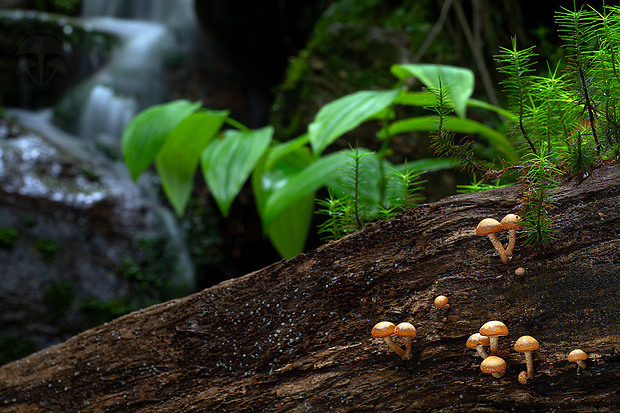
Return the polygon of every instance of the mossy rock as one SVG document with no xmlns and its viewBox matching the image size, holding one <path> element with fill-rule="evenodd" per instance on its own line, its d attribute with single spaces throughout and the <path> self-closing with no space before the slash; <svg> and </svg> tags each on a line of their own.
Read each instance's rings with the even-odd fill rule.
<svg viewBox="0 0 620 413">
<path fill-rule="evenodd" d="M 333 4 L 317 23 L 306 48 L 290 62 L 285 80 L 277 90 L 271 113 L 271 123 L 275 126 L 279 139 L 288 140 L 303 134 L 319 109 L 324 105 L 344 95 L 366 89 L 386 89 L 394 86 L 398 80 L 390 73 L 391 64 L 412 61 L 411 44 L 421 44 L 432 26 L 426 19 L 430 19 L 427 5 L 428 1 L 418 2 L 407 1 L 397 4 L 374 0 L 359 2 L 342 0 Z M 364 147 L 364 141 L 375 140 L 375 130 L 351 132 L 349 141 L 359 141 Z"/>
</svg>

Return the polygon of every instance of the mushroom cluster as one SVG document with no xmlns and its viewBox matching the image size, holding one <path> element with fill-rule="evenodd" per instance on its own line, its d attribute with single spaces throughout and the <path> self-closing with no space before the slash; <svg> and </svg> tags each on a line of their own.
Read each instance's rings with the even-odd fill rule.
<svg viewBox="0 0 620 413">
<path fill-rule="evenodd" d="M 480 367 L 483 372 L 492 374 L 496 377 L 501 377 L 506 369 L 506 363 L 500 356 L 498 341 L 499 337 L 507 336 L 509 332 L 507 326 L 500 321 L 494 320 L 486 323 L 480 328 L 479 333 L 472 334 L 466 342 L 466 348 L 475 348 L 483 359 Z M 525 353 L 525 358 L 527 371 L 519 374 L 518 379 L 520 383 L 526 384 L 527 380 L 534 378 L 534 368 L 532 352 L 538 349 L 539 345 L 538 341 L 529 335 L 519 337 L 514 346 L 515 351 Z M 484 351 L 484 346 L 490 346 L 491 356 L 487 355 Z"/>
<path fill-rule="evenodd" d="M 407 322 L 403 322 L 397 325 L 395 325 L 388 321 L 383 321 L 376 324 L 371 331 L 371 336 L 378 338 L 382 338 L 391 350 L 392 350 L 404 360 L 409 360 L 412 355 L 412 350 L 411 339 L 416 336 L 416 330 L 414 326 Z M 405 350 L 404 350 L 392 340 L 392 335 L 399 337 L 401 337 L 405 345 Z"/>
<path fill-rule="evenodd" d="M 504 264 L 508 264 L 513 255 L 516 244 L 517 233 L 517 229 L 521 228 L 520 222 L 521 218 L 515 214 L 508 214 L 499 222 L 492 218 L 485 218 L 479 223 L 476 229 L 476 234 L 479 236 L 487 236 Z M 497 233 L 503 230 L 508 230 L 508 244 L 505 249 L 497 237 Z"/>
</svg>

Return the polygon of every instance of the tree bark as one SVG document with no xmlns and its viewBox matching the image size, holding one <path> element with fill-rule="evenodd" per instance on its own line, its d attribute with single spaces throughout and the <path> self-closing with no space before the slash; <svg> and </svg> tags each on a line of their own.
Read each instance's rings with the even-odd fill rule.
<svg viewBox="0 0 620 413">
<path fill-rule="evenodd" d="M 192 295 L 141 310 L 82 333 L 65 342 L 0 368 L 0 410 L 4 412 L 116 412 L 221 412 L 379 412 L 441 411 L 446 412 L 560 411 L 564 412 L 619 411 L 620 395 L 620 167 L 605 166 L 583 181 L 565 183 L 554 196 L 558 204 L 553 213 L 557 239 L 546 249 L 523 245 L 520 239 L 510 264 L 503 265 L 486 237 L 476 237 L 474 228 L 483 217 L 502 218 L 505 214 L 519 212 L 519 187 L 449 197 L 433 204 L 425 204 L 335 242 Z M 508 337 L 499 337 L 499 347 L 509 367 L 501 379 L 481 372 L 476 351 L 465 348 L 466 339 L 488 320 L 502 320 L 510 330 Z M 369 335 L 374 323 L 379 321 L 410 322 L 417 328 L 412 358 L 406 362 L 389 350 L 383 341 Z M 522 386 L 516 377 L 525 367 L 524 355 L 513 350 L 514 342 L 522 335 L 532 335 L 541 345 L 534 353 L 535 377 Z M 568 352 L 578 347 L 590 354 L 585 371 L 567 361 Z M 448 295 L 451 307 L 445 311 L 432 306 L 435 296 Z M 516 267 L 525 267 L 525 275 L 515 276 Z"/>
</svg>

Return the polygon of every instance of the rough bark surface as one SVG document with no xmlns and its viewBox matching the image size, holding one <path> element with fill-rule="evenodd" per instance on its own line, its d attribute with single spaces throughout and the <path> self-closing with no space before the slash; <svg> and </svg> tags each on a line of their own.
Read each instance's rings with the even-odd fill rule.
<svg viewBox="0 0 620 413">
<path fill-rule="evenodd" d="M 477 237 L 473 230 L 484 216 L 500 219 L 520 206 L 517 187 L 449 198 L 413 209 L 341 240 L 195 294 L 136 312 L 82 333 L 61 344 L 0 368 L 0 410 L 4 412 L 190 412 L 262 412 L 403 412 L 407 411 L 478 412 L 528 411 L 539 412 L 611 412 L 620 410 L 620 167 L 603 167 L 581 183 L 567 183 L 557 192 L 554 216 L 557 239 L 547 250 L 518 244 L 512 262 L 503 266 L 486 237 Z M 481 372 L 475 351 L 465 348 L 465 340 L 486 321 L 502 320 L 511 332 L 498 343 L 509 368 L 501 379 Z M 370 337 L 371 327 L 380 320 L 413 322 L 417 329 L 412 360 L 402 361 L 381 340 Z M 511 348 L 518 337 L 528 334 L 540 341 L 540 349 L 534 353 L 535 377 L 523 386 L 517 380 L 518 373 L 525 369 L 524 356 Z M 585 371 L 566 360 L 569 351 L 578 347 L 590 354 Z M 441 294 L 450 297 L 451 309 L 441 311 L 433 306 L 434 297 Z M 524 276 L 514 275 L 517 266 L 527 269 Z"/>
</svg>

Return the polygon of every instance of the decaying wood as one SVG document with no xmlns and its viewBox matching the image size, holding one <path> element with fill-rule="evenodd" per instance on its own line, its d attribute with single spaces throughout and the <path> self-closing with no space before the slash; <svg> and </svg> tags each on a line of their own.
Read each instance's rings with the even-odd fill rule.
<svg viewBox="0 0 620 413">
<path fill-rule="evenodd" d="M 341 240 L 195 294 L 136 312 L 85 332 L 61 344 L 0 368 L 0 410 L 4 412 L 102 411 L 179 412 L 197 411 L 290 412 L 397 412 L 401 411 L 486 412 L 513 411 L 559 412 L 619 411 L 620 399 L 620 167 L 603 167 L 581 183 L 567 183 L 558 192 L 554 216 L 557 239 L 547 250 L 518 244 L 512 262 L 503 266 L 486 237 L 474 236 L 475 225 L 484 217 L 502 218 L 506 213 L 518 211 L 519 189 L 508 188 L 477 194 L 455 196 L 413 209 Z M 503 321 L 511 332 L 498 343 L 509 368 L 501 379 L 481 372 L 476 351 L 465 348 L 465 340 L 486 321 L 496 319 Z M 413 322 L 417 329 L 412 360 L 405 361 L 389 351 L 383 342 L 370 336 L 371 327 L 380 320 Z M 534 355 L 536 376 L 523 386 L 516 375 L 525 368 L 523 355 L 511 349 L 519 335 L 532 335 L 541 343 Z M 585 371 L 565 359 L 569 351 L 578 347 L 590 354 Z M 450 310 L 435 309 L 433 299 L 441 294 L 450 297 Z M 517 266 L 527 269 L 524 276 L 514 275 Z"/>
</svg>

